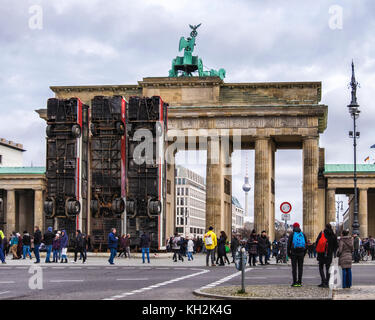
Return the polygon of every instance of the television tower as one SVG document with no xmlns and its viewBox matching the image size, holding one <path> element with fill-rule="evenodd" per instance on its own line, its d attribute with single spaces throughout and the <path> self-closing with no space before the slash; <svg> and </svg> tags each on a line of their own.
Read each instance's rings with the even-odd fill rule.
<svg viewBox="0 0 375 320">
<path fill-rule="evenodd" d="M 242 188 L 245 193 L 245 217 L 249 217 L 248 206 L 248 196 L 249 192 L 251 189 L 251 187 L 249 183 L 248 170 L 248 159 L 246 156 L 246 173 L 244 179 L 244 183 L 242 187 Z"/>
</svg>

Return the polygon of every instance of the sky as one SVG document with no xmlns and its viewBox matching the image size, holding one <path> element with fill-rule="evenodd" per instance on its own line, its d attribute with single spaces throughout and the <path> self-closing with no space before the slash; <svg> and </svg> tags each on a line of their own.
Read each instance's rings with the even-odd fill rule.
<svg viewBox="0 0 375 320">
<path fill-rule="evenodd" d="M 320 139 L 320 146 L 326 149 L 326 163 L 353 163 L 352 139 L 347 136 L 352 127 L 352 122 L 347 109 L 350 99 L 349 83 L 351 74 L 351 60 L 355 62 L 357 79 L 360 84 L 357 94 L 361 112 L 358 124 L 361 137 L 358 143 L 358 160 L 360 164 L 369 155 L 371 163 L 375 162 L 375 153 L 369 147 L 375 143 L 372 132 L 375 110 L 372 104 L 371 95 L 375 88 L 375 1 L 368 0 L 262 1 L 238 0 L 225 1 L 147 0 L 0 0 L 0 137 L 24 144 L 26 151 L 24 155 L 25 165 L 45 166 L 45 123 L 33 110 L 46 107 L 46 100 L 54 95 L 48 86 L 65 85 L 133 84 L 145 77 L 167 76 L 171 61 L 178 53 L 179 36 L 189 36 L 189 24 L 203 23 L 198 30 L 197 44 L 194 54 L 201 56 L 206 68 L 226 68 L 225 82 L 322 81 L 322 104 L 328 105 L 328 127 Z M 280 215 L 279 206 L 282 201 L 292 202 L 293 221 L 302 222 L 302 151 L 276 151 L 276 218 Z M 248 156 L 251 189 L 249 206 L 251 215 L 253 211 L 254 151 L 236 151 L 233 155 L 233 165 L 242 169 L 233 176 L 233 193 L 244 205 L 244 195 L 241 188 Z M 192 167 L 199 173 L 205 176 L 205 165 Z M 180 152 L 176 157 L 179 164 L 184 164 L 184 155 Z"/>
</svg>

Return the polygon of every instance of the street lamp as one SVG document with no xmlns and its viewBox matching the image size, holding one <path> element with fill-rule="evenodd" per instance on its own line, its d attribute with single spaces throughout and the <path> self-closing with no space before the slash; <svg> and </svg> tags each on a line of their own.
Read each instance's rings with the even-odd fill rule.
<svg viewBox="0 0 375 320">
<path fill-rule="evenodd" d="M 336 211 L 337 215 L 336 228 L 336 236 L 340 235 L 339 234 L 339 214 L 341 210 L 342 212 L 343 208 L 343 201 L 341 200 L 337 200 L 339 201 L 336 201 L 337 206 Z"/>
<path fill-rule="evenodd" d="M 359 213 L 358 212 L 358 196 L 357 183 L 356 160 L 356 152 L 357 140 L 360 136 L 360 132 L 357 132 L 356 124 L 356 120 L 359 116 L 360 111 L 357 101 L 356 92 L 358 84 L 359 85 L 355 78 L 354 69 L 354 64 L 352 60 L 352 75 L 350 84 L 351 88 L 351 102 L 348 106 L 350 114 L 353 120 L 353 131 L 349 131 L 349 137 L 353 139 L 354 159 L 354 168 L 353 172 L 354 186 L 354 212 L 352 228 L 352 232 L 359 235 L 359 226 L 360 228 L 358 217 Z"/>
</svg>

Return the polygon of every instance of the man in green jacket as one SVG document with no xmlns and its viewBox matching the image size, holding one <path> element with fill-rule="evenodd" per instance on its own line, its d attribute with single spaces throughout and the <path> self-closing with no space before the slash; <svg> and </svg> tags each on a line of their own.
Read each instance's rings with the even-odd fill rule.
<svg viewBox="0 0 375 320">
<path fill-rule="evenodd" d="M 209 230 L 204 236 L 203 240 L 207 251 L 206 256 L 206 266 L 209 266 L 209 258 L 211 255 L 211 262 L 212 266 L 216 266 L 215 263 L 215 251 L 217 244 L 217 237 L 215 233 L 213 231 L 213 227 L 211 226 L 210 225 Z"/>
</svg>

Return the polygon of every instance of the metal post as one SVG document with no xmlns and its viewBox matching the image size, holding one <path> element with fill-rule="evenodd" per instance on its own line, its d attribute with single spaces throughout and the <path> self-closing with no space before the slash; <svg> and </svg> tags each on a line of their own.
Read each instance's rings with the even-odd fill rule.
<svg viewBox="0 0 375 320">
<path fill-rule="evenodd" d="M 245 267 L 246 261 L 244 261 L 245 252 L 245 248 L 242 247 L 241 250 L 241 282 L 241 293 L 245 293 Z"/>
<path fill-rule="evenodd" d="M 353 137 L 354 157 L 354 207 L 354 213 L 352 229 L 353 227 L 353 233 L 355 233 L 359 235 L 359 226 L 360 228 L 358 217 L 358 195 L 357 182 L 356 161 L 356 145 L 357 147 L 356 138 L 356 133 L 357 135 L 356 128 L 356 118 L 357 116 L 354 112 L 353 117 L 353 126 L 354 124 L 353 133 Z"/>
</svg>

